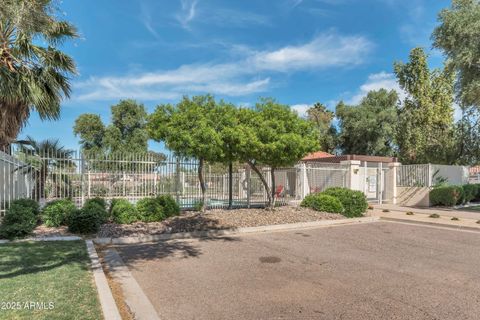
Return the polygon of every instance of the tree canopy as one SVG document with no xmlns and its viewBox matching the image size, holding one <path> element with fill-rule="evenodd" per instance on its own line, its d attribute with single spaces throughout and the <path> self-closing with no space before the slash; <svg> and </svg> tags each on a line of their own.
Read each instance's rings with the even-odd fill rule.
<svg viewBox="0 0 480 320">
<path fill-rule="evenodd" d="M 336 115 L 340 130 L 338 139 L 339 143 L 339 149 L 346 154 L 356 154 L 378 156 L 394 156 L 396 153 L 396 145 L 395 136 L 397 129 L 397 115 L 396 108 L 398 101 L 398 95 L 394 90 L 388 91 L 384 89 L 376 91 L 370 91 L 364 99 L 357 105 L 347 105 L 341 101 L 336 108 Z"/>
<path fill-rule="evenodd" d="M 75 27 L 67 21 L 61 20 L 53 1 L 3 0 L 0 9 L 0 149 L 4 148 L 14 140 L 28 119 L 31 112 L 36 111 L 41 119 L 58 119 L 60 115 L 60 104 L 62 99 L 70 95 L 70 77 L 76 74 L 76 68 L 73 59 L 57 48 L 65 41 L 77 37 L 77 33 Z"/>
<path fill-rule="evenodd" d="M 332 122 L 335 116 L 334 112 L 328 110 L 326 106 L 320 103 L 315 103 L 312 107 L 307 110 L 307 119 L 314 123 L 319 135 L 319 142 L 321 150 L 329 153 L 333 153 L 337 146 L 337 131 L 335 127 Z"/>
<path fill-rule="evenodd" d="M 395 71 L 400 87 L 405 91 L 407 95 L 398 111 L 399 121 L 398 120 L 397 140 L 399 151 L 400 161 L 404 163 L 430 163 L 447 164 L 452 162 L 453 129 L 454 73 L 448 68 L 430 70 L 427 61 L 427 56 L 422 48 L 415 48 L 410 52 L 409 62 L 405 63 L 399 62 L 395 63 Z"/>
<path fill-rule="evenodd" d="M 440 25 L 434 31 L 432 35 L 433 41 L 433 46 L 443 51 L 447 58 L 447 63 L 454 68 L 457 73 L 456 87 L 459 100 L 464 107 L 469 106 L 473 106 L 480 107 L 480 30 L 479 26 L 480 16 L 480 2 L 477 0 L 452 0 L 452 4 L 451 8 L 442 10 L 439 14 Z"/>
<path fill-rule="evenodd" d="M 133 100 L 121 100 L 118 104 L 111 107 L 112 119 L 111 125 L 105 126 L 99 115 L 91 114 L 82 114 L 76 120 L 73 130 L 75 135 L 80 137 L 80 142 L 82 149 L 87 152 L 110 154 L 118 152 L 125 153 L 146 153 L 148 149 L 148 134 L 146 128 L 146 124 L 147 114 L 144 106 Z"/>
</svg>

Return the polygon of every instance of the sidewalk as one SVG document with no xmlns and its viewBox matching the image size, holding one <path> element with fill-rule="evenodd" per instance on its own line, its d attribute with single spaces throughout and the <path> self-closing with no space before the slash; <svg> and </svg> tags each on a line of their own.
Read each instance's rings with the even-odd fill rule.
<svg viewBox="0 0 480 320">
<path fill-rule="evenodd" d="M 408 212 L 410 211 L 415 213 L 419 213 L 427 215 L 433 214 L 435 213 L 441 216 L 456 217 L 460 219 L 472 219 L 476 221 L 480 220 L 480 211 L 477 212 L 458 209 L 449 208 L 429 207 L 431 208 L 426 207 L 422 208 L 414 207 L 410 207 L 397 205 L 387 204 L 380 205 L 374 205 L 374 208 L 380 210 L 387 209 L 391 211 L 400 212 Z"/>
<path fill-rule="evenodd" d="M 431 224 L 441 226 L 463 228 L 480 231 L 480 225 L 476 222 L 480 220 L 480 213 L 432 208 L 423 208 L 423 209 L 407 207 L 403 207 L 392 205 L 376 205 L 374 210 L 369 210 L 368 214 L 371 216 L 378 217 L 391 220 L 407 222 L 413 222 Z M 441 216 L 438 218 L 431 218 L 430 215 L 435 213 Z M 407 215 L 406 212 L 413 212 L 415 215 Z M 460 221 L 451 220 L 453 217 L 457 217 Z M 383 212 L 384 208 L 390 210 L 389 212 Z"/>
</svg>

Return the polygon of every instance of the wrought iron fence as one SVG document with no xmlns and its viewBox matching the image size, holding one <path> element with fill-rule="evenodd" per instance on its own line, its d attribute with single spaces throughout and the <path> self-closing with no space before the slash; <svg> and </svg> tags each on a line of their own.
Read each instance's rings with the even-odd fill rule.
<svg viewBox="0 0 480 320">
<path fill-rule="evenodd" d="M 62 198 L 70 198 L 80 207 L 87 198 L 102 197 L 108 199 L 125 198 L 134 203 L 141 198 L 164 194 L 172 195 L 183 209 L 194 208 L 201 200 L 201 191 L 198 175 L 198 161 L 171 156 L 166 157 L 155 153 L 137 154 L 116 154 L 102 155 L 77 152 L 54 152 L 50 150 L 41 151 L 18 149 L 12 151 L 11 155 L 0 152 L 0 215 L 7 208 L 12 200 L 20 198 L 32 198 L 43 204 L 49 201 Z M 232 177 L 233 207 L 264 206 L 267 200 L 265 189 L 259 177 L 247 165 L 238 165 Z M 221 208 L 229 205 L 229 177 L 227 168 L 205 164 L 204 171 L 206 190 L 207 206 L 211 208 Z M 274 191 L 277 198 L 277 203 L 283 204 L 296 197 L 296 168 L 284 168 L 275 170 L 276 187 Z M 260 168 L 267 181 L 271 181 L 269 168 Z"/>
</svg>

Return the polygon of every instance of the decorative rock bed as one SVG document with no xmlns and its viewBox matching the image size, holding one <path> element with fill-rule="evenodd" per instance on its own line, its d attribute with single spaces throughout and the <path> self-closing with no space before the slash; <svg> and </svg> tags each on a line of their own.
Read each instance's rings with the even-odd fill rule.
<svg viewBox="0 0 480 320">
<path fill-rule="evenodd" d="M 150 223 L 138 222 L 131 224 L 121 224 L 109 223 L 102 225 L 96 236 L 101 238 L 106 237 L 121 237 L 183 232 L 229 229 L 293 223 L 340 219 L 346 218 L 344 216 L 337 214 L 318 212 L 308 208 L 289 206 L 279 207 L 272 211 L 263 209 L 251 208 L 253 209 L 244 209 L 224 210 L 222 209 L 210 210 L 205 213 L 195 212 L 190 211 L 184 212 L 179 216 L 167 219 L 163 221 Z M 40 225 L 33 231 L 33 236 L 38 238 L 62 236 L 70 236 L 67 227 L 50 228 Z"/>
</svg>

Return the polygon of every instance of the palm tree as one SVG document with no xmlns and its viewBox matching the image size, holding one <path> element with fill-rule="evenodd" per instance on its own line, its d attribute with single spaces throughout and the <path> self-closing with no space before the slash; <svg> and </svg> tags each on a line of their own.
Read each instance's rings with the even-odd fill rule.
<svg viewBox="0 0 480 320">
<path fill-rule="evenodd" d="M 16 169 L 24 174 L 29 174 L 33 179 L 35 184 L 33 194 L 35 199 L 39 200 L 46 197 L 45 187 L 48 177 L 52 183 L 53 190 L 56 194 L 58 189 L 71 190 L 71 188 L 65 188 L 70 184 L 68 172 L 75 168 L 75 164 L 72 159 L 74 152 L 60 145 L 59 140 L 51 140 L 49 139 L 37 142 L 32 137 L 28 136 L 25 140 L 15 142 L 19 145 L 18 158 L 26 164 Z M 66 194 L 59 195 L 65 197 L 70 196 Z"/>
<path fill-rule="evenodd" d="M 42 120 L 46 119 L 53 120 L 58 119 L 60 115 L 60 104 L 63 98 L 69 97 L 70 89 L 69 77 L 77 73 L 74 60 L 56 48 L 66 40 L 77 37 L 76 28 L 66 21 L 58 20 L 57 8 L 52 4 L 52 0 L 3 0 L 0 9 L 0 150 L 4 150 L 17 136 L 33 109 L 37 112 Z"/>
</svg>

